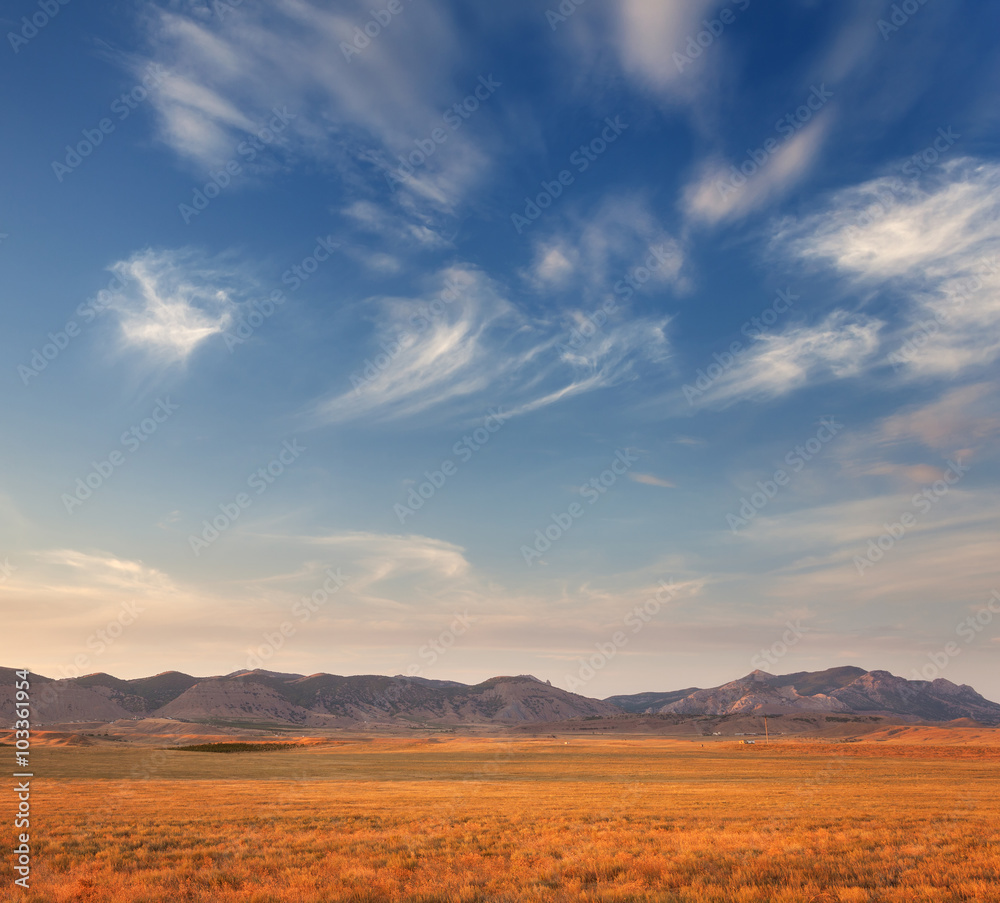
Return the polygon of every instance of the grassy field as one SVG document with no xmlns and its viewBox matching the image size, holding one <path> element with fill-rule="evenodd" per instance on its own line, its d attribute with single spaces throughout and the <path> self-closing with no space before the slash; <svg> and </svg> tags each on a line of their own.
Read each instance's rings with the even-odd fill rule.
<svg viewBox="0 0 1000 903">
<path fill-rule="evenodd" d="M 1000 750 L 923 745 L 783 743 L 745 747 L 731 741 L 705 744 L 657 739 L 455 740 L 362 740 L 301 746 L 262 754 L 165 751 L 124 747 L 40 748 L 33 752 L 33 901 L 238 901 L 248 903 L 335 901 L 699 901 L 854 903 L 1000 900 Z M 0 899 L 25 899 L 25 893 L 7 882 Z M 5 819 L 3 842 L 10 851 L 13 833 Z"/>
</svg>

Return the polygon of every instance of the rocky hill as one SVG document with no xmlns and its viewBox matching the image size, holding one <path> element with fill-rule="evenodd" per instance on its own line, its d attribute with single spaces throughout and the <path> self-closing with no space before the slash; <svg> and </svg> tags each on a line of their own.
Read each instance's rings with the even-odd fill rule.
<svg viewBox="0 0 1000 903">
<path fill-rule="evenodd" d="M 493 678 L 476 685 L 414 677 L 302 675 L 260 671 L 241 671 L 230 675 L 198 679 L 175 671 L 137 680 L 123 680 L 101 673 L 59 681 L 32 674 L 32 697 L 35 725 L 148 717 L 239 723 L 279 723 L 309 726 L 347 726 L 362 723 L 390 723 L 398 721 L 446 725 L 456 724 L 537 722 L 621 714 L 613 704 L 572 694 L 529 675 Z M 0 713 L 5 720 L 13 717 L 13 673 L 0 668 Z"/>
<path fill-rule="evenodd" d="M 102 673 L 62 681 L 32 674 L 33 723 L 36 727 L 71 722 L 108 722 L 122 719 L 157 718 L 236 725 L 296 725 L 306 727 L 339 727 L 387 725 L 440 726 L 488 724 L 523 725 L 637 714 L 704 716 L 815 715 L 821 714 L 874 715 L 938 722 L 963 718 L 1000 725 L 1000 705 L 983 698 L 970 687 L 945 680 L 910 681 L 885 672 L 843 667 L 777 676 L 759 670 L 716 688 L 643 693 L 600 700 L 564 691 L 529 675 L 495 677 L 475 685 L 410 676 L 341 676 L 321 673 L 308 676 L 259 670 L 205 678 L 170 671 L 146 678 L 124 680 Z M 13 718 L 13 669 L 0 669 L 0 717 L 10 724 Z"/>
<path fill-rule="evenodd" d="M 1000 723 L 1000 705 L 984 698 L 967 685 L 960 686 L 941 678 L 931 681 L 903 679 L 883 670 L 867 671 L 852 667 L 841 667 L 819 672 L 800 672 L 779 677 L 759 670 L 715 688 L 694 690 L 682 696 L 660 701 L 657 693 L 611 698 L 620 707 L 633 712 L 694 715 L 829 713 L 894 715 L 929 721 L 945 721 L 962 718 L 988 723 Z"/>
</svg>

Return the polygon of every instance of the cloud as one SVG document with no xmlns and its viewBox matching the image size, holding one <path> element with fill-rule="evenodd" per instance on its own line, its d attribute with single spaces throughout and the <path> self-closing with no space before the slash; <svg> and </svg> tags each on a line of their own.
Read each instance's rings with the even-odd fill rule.
<svg viewBox="0 0 1000 903">
<path fill-rule="evenodd" d="M 766 334 L 756 337 L 755 342 L 739 356 L 733 356 L 733 363 L 726 369 L 704 390 L 692 397 L 694 403 L 725 406 L 744 399 L 764 400 L 780 396 L 814 382 L 855 376 L 864 371 L 878 347 L 882 321 L 837 309 L 816 326 L 793 326 L 781 333 Z"/>
<path fill-rule="evenodd" d="M 342 209 L 341 213 L 352 221 L 356 227 L 362 231 L 377 235 L 395 244 L 427 250 L 439 250 L 449 247 L 449 241 L 440 234 L 439 228 L 430 217 L 405 217 L 371 201 L 364 200 L 355 202 Z"/>
<path fill-rule="evenodd" d="M 225 332 L 253 284 L 223 260 L 209 261 L 194 251 L 145 249 L 109 267 L 123 287 L 111 296 L 110 308 L 118 315 L 122 347 L 143 351 L 161 363 L 183 363 L 205 339 Z"/>
<path fill-rule="evenodd" d="M 934 375 L 955 376 L 970 367 L 990 364 L 1000 356 L 1000 265 L 996 262 L 1000 244 L 1000 165 L 966 158 L 945 162 L 921 181 L 883 177 L 837 192 L 821 211 L 803 219 L 786 221 L 776 231 L 774 241 L 801 259 L 831 267 L 854 285 L 885 287 L 900 299 L 901 318 L 887 346 L 892 349 L 885 361 L 905 378 Z"/>
<path fill-rule="evenodd" d="M 686 214 L 693 220 L 711 225 L 743 217 L 789 191 L 808 173 L 818 156 L 832 123 L 832 114 L 828 113 L 817 118 L 777 149 L 746 178 L 736 167 L 737 180 L 733 175 L 734 165 L 728 162 L 716 160 L 704 165 L 699 176 L 683 190 L 682 205 Z"/>
<path fill-rule="evenodd" d="M 269 541 L 297 545 L 304 549 L 319 548 L 324 549 L 324 561 L 332 557 L 342 564 L 346 585 L 344 595 L 366 604 L 374 604 L 378 607 L 411 608 L 417 602 L 436 596 L 454 596 L 470 590 L 477 581 L 463 548 L 447 541 L 419 535 L 379 534 L 361 531 L 350 531 L 317 536 L 283 537 L 263 537 Z M 323 580 L 322 568 L 316 567 L 314 575 L 300 574 L 300 585 L 320 584 Z"/>
<path fill-rule="evenodd" d="M 925 464 L 905 465 L 899 465 L 888 462 L 877 462 L 868 466 L 860 472 L 865 475 L 891 475 L 898 476 L 910 482 L 918 484 L 930 484 L 942 478 L 944 469 Z"/>
<path fill-rule="evenodd" d="M 570 346 L 571 335 L 551 322 L 529 318 L 504 297 L 501 287 L 472 266 L 453 266 L 438 273 L 435 280 L 440 290 L 418 299 L 376 298 L 370 302 L 379 311 L 374 346 L 350 377 L 352 387 L 316 405 L 319 422 L 339 422 L 364 417 L 379 421 L 409 417 L 447 403 L 463 402 L 472 414 L 476 397 L 481 410 L 502 400 L 507 413 L 524 413 L 581 393 L 607 387 L 633 377 L 635 365 L 642 360 L 661 360 L 667 355 L 666 320 L 639 320 L 607 326 L 585 341 Z"/>
<path fill-rule="evenodd" d="M 573 251 L 560 243 L 542 244 L 536 250 L 536 260 L 532 270 L 535 280 L 542 285 L 557 286 L 565 285 L 574 272 L 577 264 L 569 258 L 578 256 Z"/>
<path fill-rule="evenodd" d="M 350 0 L 332 9 L 308 0 L 281 0 L 261 6 L 149 4 L 145 18 L 148 57 L 133 61 L 137 70 L 154 61 L 171 73 L 163 88 L 150 96 L 162 141 L 201 170 L 235 159 L 246 172 L 266 171 L 302 158 L 338 168 L 352 185 L 373 178 L 385 189 L 385 174 L 414 150 L 414 141 L 427 138 L 432 124 L 444 125 L 442 114 L 477 86 L 456 81 L 455 73 L 467 70 L 466 46 L 448 11 L 442 6 L 408 4 L 360 51 L 354 43 L 356 31 L 372 19 L 371 4 Z M 449 212 L 490 167 L 490 158 L 468 128 L 447 132 L 449 139 L 398 188 L 396 197 L 400 204 Z M 266 148 L 252 158 L 239 146 L 272 119 L 275 110 L 286 111 L 282 127 L 265 142 Z"/>
<path fill-rule="evenodd" d="M 85 551 L 66 548 L 40 551 L 32 554 L 33 561 L 45 566 L 55 579 L 47 586 L 52 592 L 63 594 L 74 594 L 81 590 L 87 591 L 94 589 L 136 591 L 160 591 L 172 589 L 172 583 L 165 574 L 138 561 L 120 558 L 111 553 L 97 550 Z"/>
<path fill-rule="evenodd" d="M 639 82 L 668 94 L 685 94 L 693 91 L 691 70 L 702 68 L 714 52 L 722 49 L 712 46 L 694 62 L 679 66 L 673 56 L 674 52 L 685 54 L 686 40 L 704 28 L 699 20 L 719 5 L 718 0 L 690 0 L 684 3 L 651 3 L 646 0 L 620 0 L 614 7 L 616 16 L 615 38 L 623 69 Z"/>
<path fill-rule="evenodd" d="M 660 478 L 650 474 L 638 473 L 630 472 L 628 475 L 630 479 L 641 484 L 666 488 L 674 488 L 677 486 L 673 482 Z"/>
<path fill-rule="evenodd" d="M 686 257 L 682 244 L 667 231 L 650 208 L 648 200 L 641 196 L 615 194 L 585 212 L 567 214 L 562 224 L 534 242 L 534 259 L 530 269 L 521 274 L 535 291 L 545 294 L 558 291 L 579 293 L 588 303 L 598 303 L 615 290 L 617 300 L 629 293 L 622 289 L 629 278 L 635 288 L 635 269 L 645 267 L 642 285 L 648 284 L 650 289 L 670 287 L 677 291 L 685 291 L 689 283 L 683 272 Z"/>
<path fill-rule="evenodd" d="M 875 431 L 875 441 L 881 446 L 893 446 L 915 441 L 941 454 L 954 455 L 959 450 L 978 446 L 1000 435 L 1000 401 L 995 385 L 991 383 L 979 383 L 950 390 L 934 401 L 902 410 L 882 420 Z"/>
<path fill-rule="evenodd" d="M 996 553 L 995 514 L 998 497 L 996 491 L 969 490 L 960 482 L 931 504 L 917 502 L 913 486 L 900 487 L 900 492 L 809 507 L 778 516 L 758 515 L 737 539 L 743 548 L 732 557 L 742 556 L 765 574 L 758 586 L 768 599 L 795 602 L 807 597 L 815 608 L 848 614 L 875 601 L 893 603 L 910 612 L 916 598 L 936 606 L 947 600 L 986 598 L 996 584 Z M 869 541 L 878 539 L 907 512 L 915 518 L 912 526 L 884 550 L 883 557 L 860 574 L 854 557 L 866 557 Z"/>
<path fill-rule="evenodd" d="M 991 452 L 1000 433 L 1000 394 L 992 383 L 977 383 L 947 390 L 932 400 L 907 406 L 888 416 L 882 418 L 866 429 L 855 429 L 836 447 L 843 473 L 852 476 L 882 476 L 894 478 L 896 485 L 929 485 L 941 478 L 949 460 L 970 463 Z"/>
</svg>

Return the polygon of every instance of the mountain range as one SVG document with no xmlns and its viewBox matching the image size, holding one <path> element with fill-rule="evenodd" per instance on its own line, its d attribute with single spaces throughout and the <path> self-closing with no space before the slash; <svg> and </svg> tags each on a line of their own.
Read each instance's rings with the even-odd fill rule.
<svg viewBox="0 0 1000 903">
<path fill-rule="evenodd" d="M 633 713 L 695 715 L 772 715 L 818 713 L 897 716 L 930 721 L 944 721 L 967 718 L 987 723 L 1000 723 L 1000 705 L 985 699 L 968 685 L 957 685 L 943 678 L 932 680 L 907 680 L 883 670 L 866 671 L 858 667 L 844 666 L 817 672 L 800 672 L 779 676 L 758 670 L 736 680 L 711 689 L 696 688 L 664 693 L 650 693 L 611 697 L 607 701 Z"/>
<path fill-rule="evenodd" d="M 340 676 L 322 673 L 305 675 L 258 670 L 201 678 L 174 671 L 126 681 L 101 672 L 57 681 L 33 673 L 31 694 L 35 726 L 73 722 L 109 722 L 123 719 L 164 718 L 182 721 L 238 725 L 290 725 L 308 728 L 345 728 L 372 725 L 448 726 L 499 724 L 510 725 L 619 717 L 626 715 L 705 716 L 824 714 L 875 715 L 936 722 L 964 719 L 1000 725 L 1000 704 L 987 700 L 970 687 L 939 678 L 932 681 L 908 680 L 880 670 L 868 671 L 855 667 L 836 668 L 777 676 L 759 670 L 720 686 L 615 696 L 602 700 L 567 692 L 529 675 L 495 677 L 475 685 L 411 676 Z M 14 719 L 14 670 L 0 668 L 0 713 L 8 723 Z"/>
</svg>

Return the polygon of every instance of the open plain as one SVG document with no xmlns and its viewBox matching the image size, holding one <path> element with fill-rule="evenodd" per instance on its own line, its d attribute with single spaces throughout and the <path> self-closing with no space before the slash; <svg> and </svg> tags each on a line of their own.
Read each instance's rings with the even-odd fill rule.
<svg viewBox="0 0 1000 903">
<path fill-rule="evenodd" d="M 1000 735 L 995 729 L 911 726 L 840 739 L 779 738 L 747 745 L 731 738 L 686 739 L 642 736 L 374 737 L 362 735 L 289 739 L 285 747 L 222 754 L 107 741 L 78 746 L 59 737 L 34 749 L 32 901 L 315 903 L 319 901 L 509 903 L 517 901 L 620 901 L 876 903 L 996 900 L 1000 898 Z M 7 883 L 0 899 L 24 899 L 24 891 Z M 12 849 L 12 829 L 5 824 L 3 843 Z"/>
</svg>

